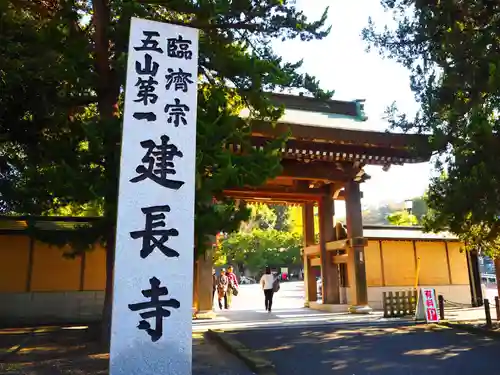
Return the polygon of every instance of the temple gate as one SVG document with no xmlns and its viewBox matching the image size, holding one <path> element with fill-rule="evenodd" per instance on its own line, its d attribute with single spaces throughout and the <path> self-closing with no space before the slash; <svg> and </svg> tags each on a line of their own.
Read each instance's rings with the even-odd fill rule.
<svg viewBox="0 0 500 375">
<path fill-rule="evenodd" d="M 368 312 L 373 308 L 381 309 L 381 293 L 414 288 L 417 259 L 421 258 L 420 284 L 434 288 L 449 301 L 467 304 L 470 299 L 474 305 L 481 300 L 477 255 L 461 252 L 462 243 L 450 234 L 423 233 L 421 228 L 389 227 L 378 228 L 362 226 L 360 185 L 369 178 L 364 171 L 365 165 L 378 165 L 385 170 L 394 164 L 414 163 L 429 160 L 430 153 L 425 152 L 427 143 L 426 136 L 394 134 L 370 131 L 360 102 L 322 101 L 304 97 L 273 95 L 273 100 L 287 107 L 281 123 L 274 127 L 264 123 L 253 123 L 253 143 L 258 147 L 285 131 L 293 134 L 281 150 L 283 171 L 278 177 L 257 188 L 228 189 L 224 192 L 229 196 L 251 202 L 301 205 L 304 245 L 303 258 L 305 274 L 306 306 L 332 311 Z M 34 324 L 45 321 L 58 322 L 86 322 L 100 319 L 105 292 L 106 268 L 106 252 L 98 243 L 92 251 L 70 259 L 62 256 L 62 250 L 38 241 L 28 229 L 33 226 L 45 231 L 69 231 L 96 218 L 40 217 L 10 217 L 0 217 L 0 310 L 1 321 L 16 324 Z M 199 318 L 212 316 L 212 254 L 208 252 L 196 261 L 194 311 Z M 334 200 L 346 201 L 347 223 L 345 227 L 335 222 Z M 317 301 L 316 278 L 311 269 L 321 266 L 322 287 L 321 299 Z M 318 208 L 318 231 L 314 227 L 314 206 Z M 239 152 L 237 145 L 229 145 L 235 152 Z M 315 232 L 319 232 L 319 239 L 315 239 Z"/>
<path fill-rule="evenodd" d="M 291 131 L 291 136 L 281 150 L 283 171 L 278 177 L 257 188 L 250 187 L 225 190 L 225 194 L 236 199 L 265 203 L 287 203 L 300 204 L 303 208 L 304 250 L 303 255 L 306 304 L 317 299 L 316 279 L 311 271 L 312 264 L 318 262 L 321 266 L 322 304 L 340 304 L 340 290 L 343 283 L 349 285 L 349 311 L 358 313 L 369 312 L 365 265 L 363 232 L 360 184 L 369 179 L 363 168 L 367 165 L 378 165 L 386 171 L 393 165 L 424 162 L 430 159 L 427 136 L 380 132 L 359 128 L 367 124 L 362 101 L 351 102 L 330 100 L 326 101 L 307 97 L 274 94 L 270 97 L 278 105 L 284 105 L 286 109 L 277 126 L 273 127 L 269 124 L 257 122 L 252 125 L 253 147 L 261 147 L 278 135 Z M 347 230 L 334 225 L 334 200 L 345 200 L 346 206 Z M 316 204 L 319 212 L 319 243 L 315 244 L 313 208 Z M 239 151 L 237 145 L 229 145 L 235 153 Z"/>
</svg>

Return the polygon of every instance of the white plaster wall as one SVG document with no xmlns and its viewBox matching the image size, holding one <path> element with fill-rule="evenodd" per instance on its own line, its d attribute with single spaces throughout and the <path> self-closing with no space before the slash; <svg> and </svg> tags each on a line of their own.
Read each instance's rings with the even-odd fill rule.
<svg viewBox="0 0 500 375">
<path fill-rule="evenodd" d="M 470 286 L 467 284 L 463 285 L 451 285 L 421 286 L 427 288 L 434 288 L 437 295 L 443 295 L 444 299 L 453 302 L 470 305 L 471 301 Z M 382 298 L 383 292 L 407 291 L 414 288 L 411 286 L 396 286 L 392 287 L 368 287 L 368 300 L 370 307 L 376 310 L 383 310 Z M 341 304 L 350 304 L 349 287 L 341 288 L 340 289 Z"/>
<path fill-rule="evenodd" d="M 101 318 L 104 301 L 104 291 L 81 291 L 79 292 L 41 292 L 19 293 L 0 293 L 0 324 L 6 326 L 23 324 L 76 323 L 87 323 L 100 320 Z"/>
</svg>

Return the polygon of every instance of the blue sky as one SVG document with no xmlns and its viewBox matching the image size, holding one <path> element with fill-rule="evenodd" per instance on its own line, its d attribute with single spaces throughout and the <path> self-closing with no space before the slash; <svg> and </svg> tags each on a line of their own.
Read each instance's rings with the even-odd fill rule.
<svg viewBox="0 0 500 375">
<path fill-rule="evenodd" d="M 376 51 L 365 53 L 366 45 L 359 36 L 370 15 L 376 23 L 384 24 L 391 22 L 390 15 L 384 13 L 378 0 L 297 0 L 298 7 L 310 18 L 319 18 L 325 8 L 330 7 L 328 23 L 332 25 L 332 31 L 328 37 L 320 41 L 306 42 L 296 41 L 276 43 L 275 51 L 291 62 L 304 58 L 304 70 L 320 79 L 323 88 L 335 90 L 335 99 L 342 100 L 366 99 L 365 109 L 369 119 L 364 125 L 368 129 L 385 131 L 388 125 L 382 118 L 387 106 L 396 101 L 400 109 L 411 114 L 418 109 L 409 86 L 409 75 L 407 70 L 395 62 L 380 57 Z M 363 205 L 371 205 L 390 200 L 403 200 L 423 194 L 428 185 L 432 170 L 431 163 L 412 164 L 393 167 L 386 173 L 379 167 L 365 167 L 366 172 L 373 178 L 361 186 L 364 196 Z M 343 207 L 339 206 L 337 210 L 338 215 L 342 216 Z"/>
</svg>

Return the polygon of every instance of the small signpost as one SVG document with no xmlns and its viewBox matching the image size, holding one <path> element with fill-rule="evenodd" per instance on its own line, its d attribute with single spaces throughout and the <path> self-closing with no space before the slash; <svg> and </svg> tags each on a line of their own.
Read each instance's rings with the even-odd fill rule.
<svg viewBox="0 0 500 375">
<path fill-rule="evenodd" d="M 426 323 L 438 323 L 439 321 L 438 307 L 436 299 L 435 290 L 431 288 L 421 288 L 419 292 L 417 306 L 416 311 L 415 320 L 420 321 L 426 321 Z"/>
<path fill-rule="evenodd" d="M 192 310 L 195 170 L 198 49 L 198 31 L 192 28 L 140 19 L 132 17 L 130 34 L 120 170 L 118 214 L 115 263 L 110 364 L 110 375 L 155 375 L 159 374 L 188 375 L 192 373 Z"/>
</svg>

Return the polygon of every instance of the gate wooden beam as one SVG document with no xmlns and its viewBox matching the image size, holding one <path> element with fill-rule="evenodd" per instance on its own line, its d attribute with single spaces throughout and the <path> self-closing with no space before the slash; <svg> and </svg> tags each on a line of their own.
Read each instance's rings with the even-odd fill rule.
<svg viewBox="0 0 500 375">
<path fill-rule="evenodd" d="M 337 182 L 343 182 L 352 179 L 354 173 L 350 173 L 344 169 L 340 169 L 333 163 L 321 161 L 314 161 L 307 163 L 296 160 L 288 159 L 282 159 L 281 164 L 283 169 L 280 176 L 301 180 L 319 180 Z M 355 172 L 359 174 L 359 170 Z"/>
</svg>

